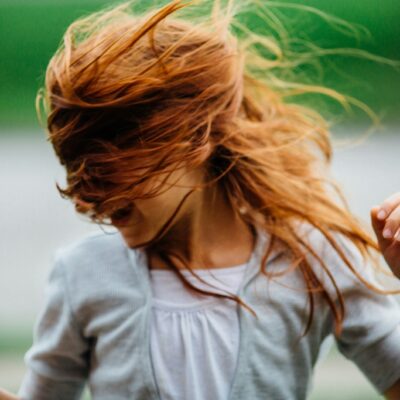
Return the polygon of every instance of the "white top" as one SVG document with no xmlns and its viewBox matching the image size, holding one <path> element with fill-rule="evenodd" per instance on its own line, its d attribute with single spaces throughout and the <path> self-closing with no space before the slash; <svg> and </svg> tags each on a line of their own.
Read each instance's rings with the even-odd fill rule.
<svg viewBox="0 0 400 400">
<path fill-rule="evenodd" d="M 236 302 L 232 300 L 205 295 L 187 289 L 176 274 L 170 270 L 150 270 L 151 283 L 153 295 L 150 342 L 152 362 L 157 384 L 162 400 L 182 400 L 227 399 L 236 366 L 239 341 L 239 326 Z M 215 289 L 201 282 L 186 269 L 181 272 L 196 287 L 217 293 L 222 293 L 226 290 L 236 294 L 247 266 L 246 263 L 237 266 L 214 269 L 195 269 L 196 273 L 207 282 L 216 286 Z"/>
</svg>

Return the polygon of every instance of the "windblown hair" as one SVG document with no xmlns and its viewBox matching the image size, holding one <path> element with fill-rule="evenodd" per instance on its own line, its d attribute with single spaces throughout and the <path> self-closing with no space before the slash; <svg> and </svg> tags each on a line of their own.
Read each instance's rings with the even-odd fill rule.
<svg viewBox="0 0 400 400">
<path fill-rule="evenodd" d="M 230 0 L 224 9 L 217 0 L 213 2 L 211 18 L 183 12 L 193 3 L 176 0 L 158 8 L 133 13 L 130 1 L 81 18 L 70 25 L 60 46 L 48 65 L 44 86 L 38 93 L 36 106 L 40 118 L 42 101 L 46 112 L 48 137 L 67 172 L 67 186 L 64 190 L 57 184 L 60 194 L 75 201 L 77 212 L 88 215 L 95 222 L 107 225 L 107 217 L 124 210 L 135 200 L 156 196 L 164 189 L 165 180 L 154 186 L 158 177 L 184 165 L 190 168 L 204 167 L 207 172 L 207 185 L 218 185 L 230 206 L 252 227 L 260 227 L 271 234 L 271 240 L 262 259 L 260 270 L 269 279 L 275 275 L 264 266 L 275 244 L 279 243 L 289 250 L 292 257 L 291 269 L 300 268 L 307 289 L 310 311 L 305 333 L 310 329 L 314 311 L 314 295 L 323 295 L 333 314 L 337 333 L 341 332 L 345 311 L 343 298 L 328 265 L 296 229 L 296 222 L 306 222 L 320 231 L 350 269 L 366 285 L 379 293 L 390 293 L 372 285 L 356 270 L 335 238 L 335 232 L 349 238 L 366 260 L 373 257 L 371 251 L 380 249 L 363 224 L 350 212 L 340 188 L 328 175 L 332 151 L 328 122 L 315 109 L 286 101 L 287 97 L 303 93 L 326 94 L 347 106 L 352 100 L 328 88 L 297 83 L 282 78 L 297 61 L 295 53 L 290 59 L 276 38 L 257 34 L 234 18 L 241 8 Z M 218 294 L 199 289 L 186 280 L 172 260 L 178 256 L 167 249 L 162 249 L 162 257 L 186 285 L 201 293 L 233 299 L 255 314 L 238 296 Z M 340 303 L 326 289 L 307 260 L 307 254 L 313 254 L 334 285 Z M 279 28 L 279 22 L 263 4 L 257 4 L 258 10 L 271 27 Z M 167 229 L 192 189 L 155 238 L 145 245 L 154 246 Z M 327 189 L 330 184 L 345 204 L 341 207 Z M 235 28 L 239 35 L 234 35 L 231 28 Z"/>
</svg>

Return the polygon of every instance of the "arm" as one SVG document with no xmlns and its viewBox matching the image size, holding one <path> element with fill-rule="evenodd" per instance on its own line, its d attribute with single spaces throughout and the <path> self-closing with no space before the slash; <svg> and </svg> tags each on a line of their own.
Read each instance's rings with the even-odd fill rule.
<svg viewBox="0 0 400 400">
<path fill-rule="evenodd" d="M 400 241 L 393 238 L 400 227 L 400 193 L 396 193 L 385 200 L 381 206 L 376 206 L 371 209 L 371 222 L 377 238 L 382 253 L 387 263 L 395 275 L 400 279 Z M 394 400 L 400 399 L 400 379 L 384 392 L 385 399 Z M 382 235 L 386 228 L 391 231 L 391 235 Z M 383 210 L 383 214 L 379 212 Z"/>
<path fill-rule="evenodd" d="M 20 400 L 19 398 L 12 394 L 2 389 L 0 389 L 0 400 Z"/>
<path fill-rule="evenodd" d="M 82 331 L 73 311 L 69 294 L 66 272 L 61 257 L 57 257 L 51 271 L 46 288 L 45 302 L 35 326 L 34 335 L 34 343 L 26 354 L 24 359 L 28 368 L 17 395 L 21 399 L 38 399 L 45 400 L 49 399 L 68 400 L 79 399 L 83 391 L 88 371 L 88 359 L 90 355 L 90 349 L 87 339 L 83 336 Z"/>
<path fill-rule="evenodd" d="M 390 400 L 396 400 L 400 399 L 400 378 L 398 381 L 387 390 L 384 393 L 384 395 L 385 399 Z"/>
<path fill-rule="evenodd" d="M 339 351 L 348 359 L 354 362 L 378 392 L 383 396 L 400 378 L 400 308 L 399 304 L 393 295 L 381 294 L 370 289 L 353 274 L 336 253 L 330 251 L 324 254 L 330 266 L 331 272 L 335 274 L 335 278 L 342 294 L 345 304 L 345 316 L 342 327 L 342 331 L 335 336 Z M 374 268 L 369 259 L 365 259 L 352 241 L 342 235 L 337 235 L 338 241 L 349 260 L 366 281 L 373 285 L 383 289 L 374 273 Z"/>
</svg>

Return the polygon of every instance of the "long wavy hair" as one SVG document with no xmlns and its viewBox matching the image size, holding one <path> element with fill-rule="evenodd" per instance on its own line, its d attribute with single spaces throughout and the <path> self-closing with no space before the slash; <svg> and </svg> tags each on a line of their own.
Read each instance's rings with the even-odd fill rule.
<svg viewBox="0 0 400 400">
<path fill-rule="evenodd" d="M 225 7 L 215 0 L 209 13 L 201 12 L 204 1 L 191 1 L 173 0 L 162 6 L 134 12 L 132 0 L 76 20 L 69 26 L 58 49 L 48 64 L 44 86 L 38 91 L 36 107 L 40 120 L 43 106 L 47 119 L 48 138 L 67 173 L 67 188 L 56 185 L 61 195 L 74 201 L 78 212 L 87 215 L 96 223 L 107 224 L 110 216 L 125 215 L 134 200 L 158 196 L 166 181 L 155 183 L 160 174 L 169 174 L 182 165 L 192 168 L 203 167 L 207 172 L 207 182 L 202 186 L 218 185 L 225 195 L 228 203 L 250 227 L 260 227 L 270 234 L 271 239 L 260 264 L 260 272 L 271 280 L 275 274 L 264 267 L 275 243 L 283 245 L 291 255 L 290 271 L 297 268 L 302 272 L 309 300 L 309 316 L 304 334 L 309 330 L 313 319 L 315 296 L 320 294 L 329 305 L 334 317 L 336 334 L 340 333 L 345 313 L 343 297 L 329 266 L 296 228 L 298 222 L 305 222 L 321 232 L 350 270 L 370 289 L 380 293 L 396 293 L 373 286 L 359 273 L 335 238 L 336 232 L 351 240 L 361 253 L 364 261 L 371 259 L 378 265 L 376 250 L 380 249 L 364 225 L 351 213 L 339 186 L 329 176 L 328 169 L 332 154 L 329 122 L 315 109 L 287 101 L 288 97 L 308 93 L 325 94 L 347 107 L 352 103 L 369 112 L 360 102 L 323 86 L 296 82 L 290 75 L 291 69 L 300 63 L 309 62 L 316 53 L 322 54 L 324 50 L 309 46 L 310 52 L 291 52 L 284 46 L 290 41 L 280 20 L 271 11 L 274 3 L 228 1 Z M 159 249 L 163 258 L 187 286 L 200 293 L 233 299 L 255 315 L 254 311 L 236 295 L 215 293 L 197 288 L 183 277 L 173 260 L 179 256 L 167 248 Z M 237 17 L 247 4 L 277 35 L 263 35 L 253 31 Z M 311 253 L 334 285 L 336 296 L 329 293 L 307 259 Z M 192 189 L 152 241 L 144 244 L 156 248 L 157 240 L 166 231 Z M 351 25 L 331 19 L 341 29 L 352 30 Z M 332 187 L 343 203 L 339 205 L 328 187 Z"/>
</svg>

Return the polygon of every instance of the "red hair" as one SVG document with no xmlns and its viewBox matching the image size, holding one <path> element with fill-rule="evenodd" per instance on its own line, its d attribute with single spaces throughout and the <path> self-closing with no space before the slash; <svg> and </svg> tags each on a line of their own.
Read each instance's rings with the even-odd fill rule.
<svg viewBox="0 0 400 400">
<path fill-rule="evenodd" d="M 50 141 L 67 172 L 67 188 L 57 188 L 62 195 L 77 201 L 77 211 L 90 214 L 93 221 L 106 223 L 106 217 L 136 199 L 155 196 L 162 190 L 164 181 L 150 188 L 159 175 L 172 172 L 182 164 L 190 168 L 205 167 L 209 185 L 219 185 L 233 210 L 245 209 L 247 213 L 239 215 L 251 226 L 264 229 L 271 234 L 271 242 L 262 259 L 260 271 L 271 279 L 275 274 L 265 269 L 265 263 L 274 245 L 282 245 L 290 252 L 292 260 L 291 269 L 298 268 L 303 276 L 310 302 L 310 312 L 305 334 L 311 326 L 315 294 L 323 296 L 331 308 L 336 324 L 336 331 L 340 332 L 345 310 L 342 296 L 329 267 L 313 247 L 296 228 L 298 222 L 304 222 L 318 230 L 335 250 L 348 268 L 367 286 L 380 293 L 391 293 L 374 287 L 359 273 L 335 238 L 337 234 L 350 240 L 356 247 L 365 261 L 372 257 L 371 250 L 379 250 L 376 242 L 349 209 L 337 184 L 328 177 L 327 171 L 332 153 L 328 123 L 314 110 L 284 101 L 289 94 L 313 92 L 327 94 L 346 105 L 346 98 L 330 89 L 285 82 L 274 72 L 285 65 L 291 67 L 283 51 L 274 39 L 258 35 L 237 22 L 234 26 L 242 31 L 241 40 L 230 32 L 235 9 L 231 0 L 224 11 L 215 0 L 211 18 L 178 17 L 190 3 L 177 0 L 157 9 L 142 13 L 133 13 L 129 8 L 131 2 L 93 14 L 72 23 L 66 31 L 63 42 L 48 65 L 44 87 L 39 93 L 37 107 L 42 99 L 47 113 L 47 127 Z M 308 258 L 310 254 L 316 259 L 335 287 L 339 305 L 318 278 Z M 170 266 L 185 280 L 171 260 L 178 256 L 163 248 L 163 256 Z M 186 281 L 188 286 L 202 293 L 230 298 L 249 308 L 236 296 L 219 295 L 198 289 Z M 343 200 L 344 206 L 338 205 L 326 188 L 328 183 Z M 255 43 L 274 56 L 269 59 L 257 51 Z M 167 229 L 176 212 L 162 229 Z"/>
</svg>

